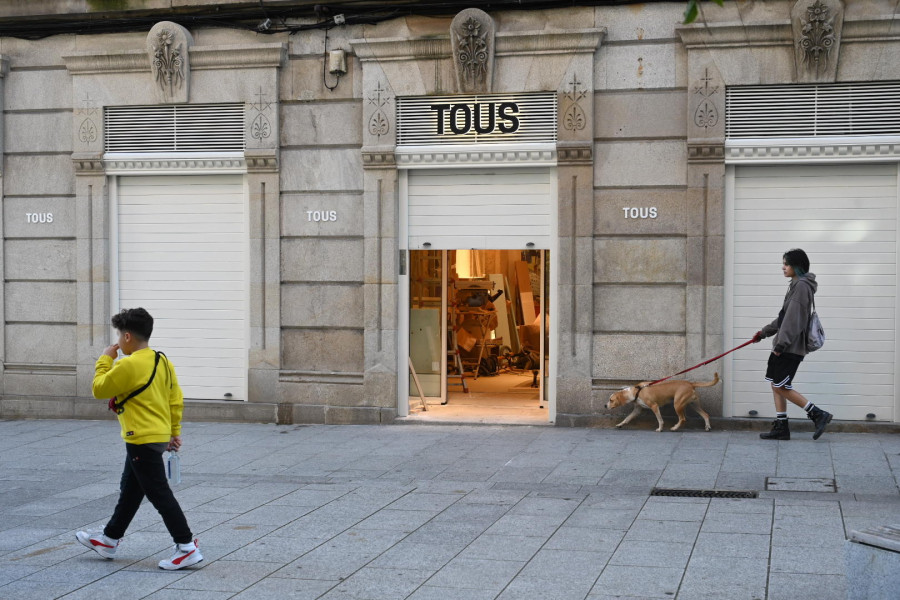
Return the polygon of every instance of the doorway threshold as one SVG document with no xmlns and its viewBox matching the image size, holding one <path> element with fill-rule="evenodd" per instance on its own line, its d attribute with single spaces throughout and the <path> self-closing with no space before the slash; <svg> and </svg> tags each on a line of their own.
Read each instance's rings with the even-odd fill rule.
<svg viewBox="0 0 900 600">
<path fill-rule="evenodd" d="M 427 412 L 418 407 L 407 416 L 395 419 L 396 423 L 452 424 L 512 425 L 543 426 L 554 426 L 549 421 L 549 416 L 547 408 L 524 408 L 518 407 L 512 410 L 501 407 L 480 406 L 469 404 L 454 404 L 452 400 L 447 405 L 435 404 L 429 404 Z"/>
</svg>

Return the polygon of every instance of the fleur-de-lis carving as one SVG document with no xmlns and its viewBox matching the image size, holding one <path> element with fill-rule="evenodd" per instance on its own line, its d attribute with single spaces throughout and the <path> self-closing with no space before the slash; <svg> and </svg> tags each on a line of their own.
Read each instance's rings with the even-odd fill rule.
<svg viewBox="0 0 900 600">
<path fill-rule="evenodd" d="M 807 8 L 807 20 L 801 19 L 801 34 L 798 44 L 803 53 L 803 63 L 814 69 L 816 74 L 826 67 L 832 49 L 836 42 L 836 38 L 834 30 L 834 18 L 829 16 L 829 9 L 818 0 Z"/>
<path fill-rule="evenodd" d="M 183 45 L 179 43 L 175 46 L 175 35 L 167 29 L 163 29 L 158 34 L 153 46 L 153 55 L 152 66 L 156 82 L 167 94 L 171 94 L 183 85 L 185 77 L 184 68 Z"/>
<path fill-rule="evenodd" d="M 369 124 L 369 130 L 371 134 L 380 137 L 387 134 L 390 129 L 390 124 L 386 116 L 380 109 L 371 117 Z"/>
<path fill-rule="evenodd" d="M 571 131 L 581 130 L 585 128 L 586 124 L 586 117 L 584 112 L 578 104 L 572 104 L 566 112 L 564 118 L 564 128 Z"/>
<path fill-rule="evenodd" d="M 462 25 L 459 32 L 460 36 L 457 48 L 457 59 L 462 67 L 467 81 L 471 83 L 476 83 L 484 79 L 487 71 L 487 64 L 489 55 L 486 38 L 486 34 L 482 32 L 482 25 L 474 18 L 469 18 Z"/>
<path fill-rule="evenodd" d="M 705 101 L 700 104 L 695 112 L 694 119 L 695 125 L 706 129 L 713 127 L 717 124 L 719 119 L 718 112 L 713 104 L 707 101 Z"/>
<path fill-rule="evenodd" d="M 79 138 L 82 143 L 91 143 L 97 140 L 97 130 L 95 125 L 89 117 L 82 122 L 79 128 Z"/>
<path fill-rule="evenodd" d="M 387 116 L 381 108 L 390 103 L 390 96 L 386 95 L 386 90 L 382 87 L 381 82 L 379 82 L 368 99 L 369 104 L 374 105 L 376 110 L 370 119 L 368 125 L 369 133 L 379 138 L 382 136 L 387 135 L 390 130 L 390 122 Z"/>
<path fill-rule="evenodd" d="M 253 121 L 251 129 L 251 135 L 254 139 L 261 140 L 269 137 L 271 131 L 271 127 L 267 118 L 260 113 Z"/>
</svg>

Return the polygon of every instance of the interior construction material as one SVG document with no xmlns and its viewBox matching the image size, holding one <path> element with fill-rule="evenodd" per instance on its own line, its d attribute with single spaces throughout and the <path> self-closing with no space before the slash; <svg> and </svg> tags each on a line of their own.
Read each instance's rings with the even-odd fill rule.
<svg viewBox="0 0 900 600">
<path fill-rule="evenodd" d="M 440 414 L 473 417 L 492 415 L 499 420 L 523 418 L 547 422 L 545 380 L 549 354 L 548 319 L 541 323 L 540 314 L 549 315 L 548 279 L 549 251 L 543 250 L 410 250 L 410 359 L 428 404 L 429 419 L 440 419 Z M 422 410 L 418 386 L 410 379 L 411 414 Z"/>
</svg>

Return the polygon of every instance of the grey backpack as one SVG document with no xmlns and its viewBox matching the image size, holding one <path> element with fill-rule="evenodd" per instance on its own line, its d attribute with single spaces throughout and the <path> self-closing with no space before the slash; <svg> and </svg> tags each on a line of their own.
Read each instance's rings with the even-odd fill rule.
<svg viewBox="0 0 900 600">
<path fill-rule="evenodd" d="M 814 298 L 812 304 L 812 311 L 809 318 L 806 347 L 807 352 L 813 352 L 823 347 L 825 342 L 826 337 L 823 326 L 815 310 Z"/>
</svg>

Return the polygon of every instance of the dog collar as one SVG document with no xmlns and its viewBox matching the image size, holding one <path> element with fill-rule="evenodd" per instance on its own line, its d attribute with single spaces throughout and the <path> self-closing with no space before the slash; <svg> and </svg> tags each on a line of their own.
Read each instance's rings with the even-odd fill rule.
<svg viewBox="0 0 900 600">
<path fill-rule="evenodd" d="M 642 389 L 646 386 L 642 386 L 638 385 L 636 386 L 635 387 L 636 391 L 634 396 L 634 400 L 637 402 L 639 398 L 639 394 Z"/>
</svg>

